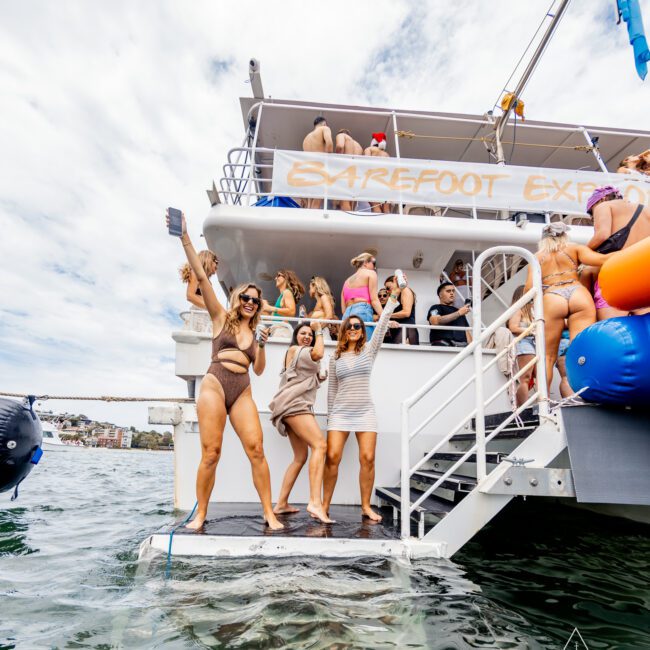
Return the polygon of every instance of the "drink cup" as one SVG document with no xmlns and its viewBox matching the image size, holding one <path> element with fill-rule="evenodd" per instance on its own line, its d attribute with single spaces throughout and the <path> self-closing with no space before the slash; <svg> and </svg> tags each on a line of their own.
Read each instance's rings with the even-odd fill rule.
<svg viewBox="0 0 650 650">
<path fill-rule="evenodd" d="M 403 272 L 400 268 L 395 271 L 395 276 L 397 284 L 400 289 L 404 289 L 407 285 L 407 283 Z"/>
</svg>

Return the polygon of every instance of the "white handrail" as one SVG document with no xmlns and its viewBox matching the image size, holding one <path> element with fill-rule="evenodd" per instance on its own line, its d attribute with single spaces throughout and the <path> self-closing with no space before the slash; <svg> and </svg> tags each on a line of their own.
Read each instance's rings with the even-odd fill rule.
<svg viewBox="0 0 650 650">
<path fill-rule="evenodd" d="M 461 351 L 441 370 L 410 397 L 401 403 L 401 536 L 406 539 L 410 534 L 410 512 L 427 498 L 456 468 L 461 462 L 454 463 L 411 507 L 410 498 L 410 480 L 412 473 L 420 467 L 470 419 L 475 415 L 476 443 L 472 449 L 476 449 L 477 480 L 479 484 L 486 476 L 486 443 L 495 435 L 494 431 L 486 439 L 484 409 L 505 389 L 512 385 L 535 363 L 537 367 L 537 392 L 525 404 L 531 404 L 538 399 L 540 416 L 548 415 L 545 357 L 543 311 L 543 297 L 540 265 L 533 254 L 524 248 L 512 246 L 501 246 L 486 250 L 476 259 L 473 267 L 474 279 L 482 277 L 482 268 L 486 260 L 495 255 L 517 255 L 526 260 L 532 267 L 532 287 L 517 301 L 507 309 L 487 328 L 481 329 L 482 294 L 480 282 L 473 282 L 473 304 L 474 312 L 473 341 Z M 536 356 L 485 401 L 483 394 L 483 375 L 493 362 L 483 366 L 483 345 L 494 332 L 505 323 L 532 298 L 535 323 L 508 345 L 512 348 L 534 326 L 536 342 Z M 475 408 L 411 469 L 410 463 L 410 441 L 438 414 L 473 381 L 475 385 Z M 474 375 L 440 405 L 432 416 L 411 433 L 409 426 L 409 412 L 416 404 L 466 359 L 471 355 L 474 357 Z M 516 409 L 507 421 L 521 410 Z M 469 451 L 463 458 L 470 455 Z"/>
</svg>

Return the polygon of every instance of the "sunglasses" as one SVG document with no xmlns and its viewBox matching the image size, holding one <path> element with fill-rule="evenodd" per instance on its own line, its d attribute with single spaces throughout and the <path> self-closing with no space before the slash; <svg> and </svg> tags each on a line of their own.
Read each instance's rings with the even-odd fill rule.
<svg viewBox="0 0 650 650">
<path fill-rule="evenodd" d="M 242 293 L 239 297 L 242 302 L 245 303 L 251 302 L 258 307 L 259 307 L 261 303 L 261 299 L 248 295 L 250 294 Z"/>
<path fill-rule="evenodd" d="M 388 297 L 388 292 L 379 292 L 378 295 L 380 297 Z"/>
<path fill-rule="evenodd" d="M 352 323 L 349 325 L 349 329 L 357 330 L 357 331 L 362 329 L 362 324 L 360 323 Z"/>
<path fill-rule="evenodd" d="M 370 258 L 369 263 L 376 267 L 377 263 L 376 259 L 371 259 Z"/>
</svg>

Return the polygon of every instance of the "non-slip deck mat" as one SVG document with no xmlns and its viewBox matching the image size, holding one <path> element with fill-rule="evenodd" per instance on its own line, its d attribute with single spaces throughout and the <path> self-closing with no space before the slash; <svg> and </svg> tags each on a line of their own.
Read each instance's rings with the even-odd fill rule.
<svg viewBox="0 0 650 650">
<path fill-rule="evenodd" d="M 286 526 L 282 531 L 272 531 L 265 525 L 260 505 L 252 503 L 225 503 L 223 504 L 210 504 L 207 520 L 202 530 L 196 532 L 183 527 L 177 528 L 175 535 L 194 535 L 198 534 L 245 537 L 256 536 L 289 537 L 314 537 L 344 539 L 399 540 L 399 530 L 393 525 L 391 509 L 376 510 L 384 516 L 384 522 L 377 524 L 361 516 L 360 506 L 330 506 L 330 517 L 335 520 L 336 524 L 323 524 L 311 517 L 305 510 L 305 504 L 294 506 L 300 508 L 300 513 L 279 515 L 278 519 Z M 170 532 L 171 528 L 163 532 Z"/>
<path fill-rule="evenodd" d="M 577 501 L 583 503 L 650 505 L 650 411 L 618 409 L 599 406 L 562 407 L 562 416 L 566 433 Z"/>
</svg>

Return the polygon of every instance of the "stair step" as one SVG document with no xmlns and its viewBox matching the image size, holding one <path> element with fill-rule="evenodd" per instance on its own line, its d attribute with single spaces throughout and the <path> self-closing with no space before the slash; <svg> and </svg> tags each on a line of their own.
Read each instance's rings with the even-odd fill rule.
<svg viewBox="0 0 650 650">
<path fill-rule="evenodd" d="M 534 432 L 538 425 L 534 425 L 532 426 L 526 426 L 522 428 L 512 427 L 511 426 L 507 427 L 497 434 L 493 440 L 520 439 L 524 439 Z M 475 432 L 471 431 L 466 433 L 460 433 L 453 436 L 450 440 L 450 442 L 470 441 L 474 441 L 476 436 Z M 486 429 L 486 435 L 490 433 L 490 431 Z"/>
<path fill-rule="evenodd" d="M 447 514 L 454 508 L 454 504 L 438 498 L 431 496 L 426 499 L 413 511 L 412 516 L 417 514 L 432 515 L 439 519 L 443 517 Z M 379 498 L 400 510 L 401 506 L 401 487 L 377 487 L 374 492 Z M 410 489 L 410 502 L 413 503 L 423 495 L 419 490 Z"/>
<path fill-rule="evenodd" d="M 441 483 L 440 487 L 457 492 L 468 493 L 472 491 L 477 484 L 476 480 L 461 475 L 451 474 Z M 433 484 L 439 480 L 443 476 L 443 472 L 427 470 L 422 470 L 414 472 L 412 479 L 416 479 L 423 483 Z"/>
<path fill-rule="evenodd" d="M 445 452 L 436 452 L 429 461 L 441 460 L 446 461 L 458 461 L 466 452 L 455 452 L 447 451 Z M 500 464 L 503 458 L 509 454 L 498 452 L 486 452 L 486 463 L 496 465 Z M 476 463 L 476 454 L 474 453 L 465 459 L 465 463 Z"/>
<path fill-rule="evenodd" d="M 512 411 L 506 411 L 485 416 L 485 426 L 487 431 L 493 430 L 505 420 L 512 415 Z M 519 416 L 524 423 L 525 424 L 537 426 L 539 423 L 538 407 L 531 407 L 533 408 L 524 409 Z M 472 417 L 470 427 L 475 430 L 476 423 L 476 419 Z"/>
</svg>

